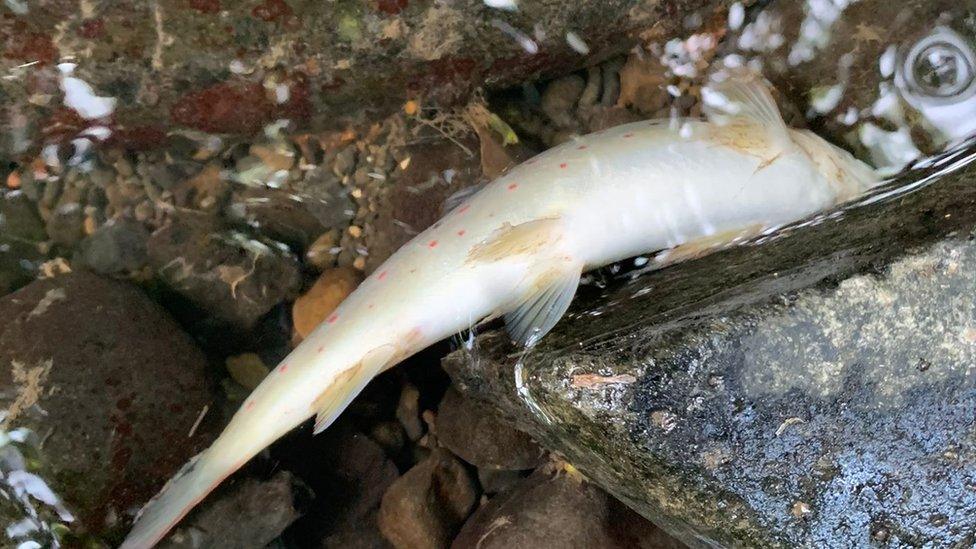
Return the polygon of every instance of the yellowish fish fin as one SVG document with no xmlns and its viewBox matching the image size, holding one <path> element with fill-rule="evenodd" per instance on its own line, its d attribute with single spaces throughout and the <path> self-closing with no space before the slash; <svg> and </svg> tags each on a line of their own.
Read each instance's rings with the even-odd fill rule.
<svg viewBox="0 0 976 549">
<path fill-rule="evenodd" d="M 789 130 L 782 117 L 768 86 L 760 75 L 744 71 L 739 71 L 728 75 L 723 81 L 711 83 L 703 89 L 704 109 L 709 120 L 719 125 L 755 124 L 763 128 L 768 134 L 772 143 L 782 149 L 788 148 L 791 143 Z"/>
<path fill-rule="evenodd" d="M 493 262 L 510 258 L 521 255 L 538 253 L 556 243 L 560 237 L 558 218 L 543 218 L 516 225 L 507 223 L 497 230 L 483 242 L 475 246 L 469 253 L 467 262 Z"/>
<path fill-rule="evenodd" d="M 655 257 L 655 267 L 660 268 L 680 262 L 701 257 L 711 252 L 729 245 L 749 239 L 760 234 L 766 227 L 762 224 L 755 224 L 742 228 L 729 230 L 693 240 L 662 252 Z"/>
<path fill-rule="evenodd" d="M 371 350 L 355 365 L 339 373 L 326 389 L 315 401 L 313 405 L 317 412 L 313 433 L 317 434 L 325 430 L 378 373 L 382 371 L 396 355 L 396 345 L 386 344 Z"/>
<path fill-rule="evenodd" d="M 575 264 L 573 268 L 554 269 L 544 274 L 535 288 L 515 310 L 505 315 L 506 327 L 513 341 L 520 344 L 530 346 L 549 332 L 564 315 L 573 299 L 578 286 L 581 274 L 581 267 Z"/>
</svg>

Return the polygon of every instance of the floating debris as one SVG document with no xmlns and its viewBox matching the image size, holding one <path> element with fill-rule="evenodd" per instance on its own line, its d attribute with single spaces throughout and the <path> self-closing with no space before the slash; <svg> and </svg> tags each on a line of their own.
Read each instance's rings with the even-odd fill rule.
<svg viewBox="0 0 976 549">
<path fill-rule="evenodd" d="M 513 11 L 513 12 L 518 10 L 518 4 L 516 0 L 483 0 L 485 5 L 490 8 L 503 10 L 508 11 Z"/>
<path fill-rule="evenodd" d="M 498 29 L 512 38 L 527 52 L 533 55 L 539 52 L 538 44 L 530 37 L 506 22 L 496 18 L 491 21 L 492 26 Z"/>
<path fill-rule="evenodd" d="M 103 97 L 96 95 L 91 85 L 72 75 L 77 65 L 73 63 L 62 63 L 57 66 L 62 75 L 61 88 L 64 93 L 64 105 L 76 111 L 83 119 L 90 120 L 103 118 L 113 114 L 117 100 L 113 97 Z"/>
<path fill-rule="evenodd" d="M 573 50 L 583 55 L 589 55 L 590 49 L 586 42 L 578 35 L 572 31 L 566 32 L 566 42 Z"/>
<path fill-rule="evenodd" d="M 745 19 L 745 10 L 743 6 L 740 2 L 736 2 L 729 8 L 728 19 L 728 25 L 729 29 L 735 31 L 740 29 Z"/>
</svg>

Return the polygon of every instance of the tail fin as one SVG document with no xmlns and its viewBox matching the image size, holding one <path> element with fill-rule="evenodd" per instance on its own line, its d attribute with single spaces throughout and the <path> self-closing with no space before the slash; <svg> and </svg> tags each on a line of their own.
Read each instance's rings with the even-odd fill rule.
<svg viewBox="0 0 976 549">
<path fill-rule="evenodd" d="M 164 487 L 156 496 L 147 503 L 137 517 L 135 525 L 119 549 L 148 549 L 152 547 L 200 501 L 237 468 L 236 466 L 222 466 L 207 459 L 207 454 L 213 450 L 206 450 L 189 461 Z"/>
</svg>

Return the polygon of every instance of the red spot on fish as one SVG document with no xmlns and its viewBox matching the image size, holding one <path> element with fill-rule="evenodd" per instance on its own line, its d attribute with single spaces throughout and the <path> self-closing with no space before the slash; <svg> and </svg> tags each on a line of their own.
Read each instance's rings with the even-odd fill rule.
<svg viewBox="0 0 976 549">
<path fill-rule="evenodd" d="M 373 309 L 375 305 L 376 304 L 371 303 L 369 304 L 368 305 L 368 309 Z"/>
<path fill-rule="evenodd" d="M 319 353 L 322 353 L 324 350 L 324 346 L 320 346 L 317 348 L 317 352 Z"/>
<path fill-rule="evenodd" d="M 569 165 L 566 163 L 562 163 L 558 166 L 562 169 L 564 169 Z"/>
<path fill-rule="evenodd" d="M 433 248 L 437 247 L 438 243 L 438 241 L 436 240 L 432 240 L 428 243 L 428 247 L 433 249 Z"/>
<path fill-rule="evenodd" d="M 458 214 L 462 214 L 469 210 L 470 209 L 470 205 L 466 204 L 462 206 L 461 206 L 458 211 Z"/>
<path fill-rule="evenodd" d="M 467 232 L 463 229 L 462 229 L 458 231 L 457 230 L 457 234 L 460 238 L 460 236 L 465 236 L 463 235 Z"/>
<path fill-rule="evenodd" d="M 248 401 L 245 405 L 244 409 L 246 410 L 250 410 L 253 409 L 255 404 L 254 401 Z"/>
<path fill-rule="evenodd" d="M 380 273 L 379 274 L 377 277 L 378 280 L 383 280 L 385 279 L 387 275 L 387 271 L 385 270 Z"/>
<path fill-rule="evenodd" d="M 338 319 L 338 315 L 337 314 L 333 314 L 327 318 L 327 323 L 331 324 L 335 323 Z"/>
<path fill-rule="evenodd" d="M 507 189 L 510 191 L 512 191 L 518 188 L 518 184 L 516 183 L 512 183 L 508 185 Z"/>
<path fill-rule="evenodd" d="M 633 137 L 634 134 L 632 133 L 628 133 L 623 135 L 624 138 L 629 138 Z"/>
<path fill-rule="evenodd" d="M 588 148 L 587 145 L 581 145 L 577 147 L 577 150 L 586 150 Z"/>
<path fill-rule="evenodd" d="M 290 366 L 286 363 L 285 363 L 281 365 L 279 369 L 282 374 L 286 373 L 289 367 Z"/>
</svg>

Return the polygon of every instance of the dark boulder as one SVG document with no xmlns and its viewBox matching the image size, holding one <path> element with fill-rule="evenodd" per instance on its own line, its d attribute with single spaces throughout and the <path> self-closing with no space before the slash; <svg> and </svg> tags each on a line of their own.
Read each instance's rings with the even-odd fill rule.
<svg viewBox="0 0 976 549">
<path fill-rule="evenodd" d="M 27 457 L 19 474 L 38 475 L 60 499 L 77 520 L 64 522 L 73 536 L 95 535 L 111 540 L 126 530 L 134 511 L 147 501 L 181 465 L 210 442 L 213 432 L 208 421 L 198 424 L 211 402 L 204 355 L 165 312 L 134 286 L 80 271 L 36 282 L 0 300 L 0 386 L 5 410 L 3 430 L 26 442 L 16 453 Z M 3 467 L 16 469 L 16 455 L 6 453 Z M 5 469 L 8 483 L 12 471 Z"/>
<path fill-rule="evenodd" d="M 601 289 L 584 287 L 568 317 L 521 361 L 514 363 L 508 341 L 500 334 L 485 335 L 474 358 L 458 352 L 445 362 L 462 391 L 496 404 L 543 445 L 559 452 L 595 482 L 689 545 L 753 546 L 971 545 L 976 527 L 976 494 L 969 460 L 976 450 L 971 426 L 976 408 L 976 277 L 976 149 L 952 152 L 835 214 L 823 215 L 752 243 Z"/>
</svg>

